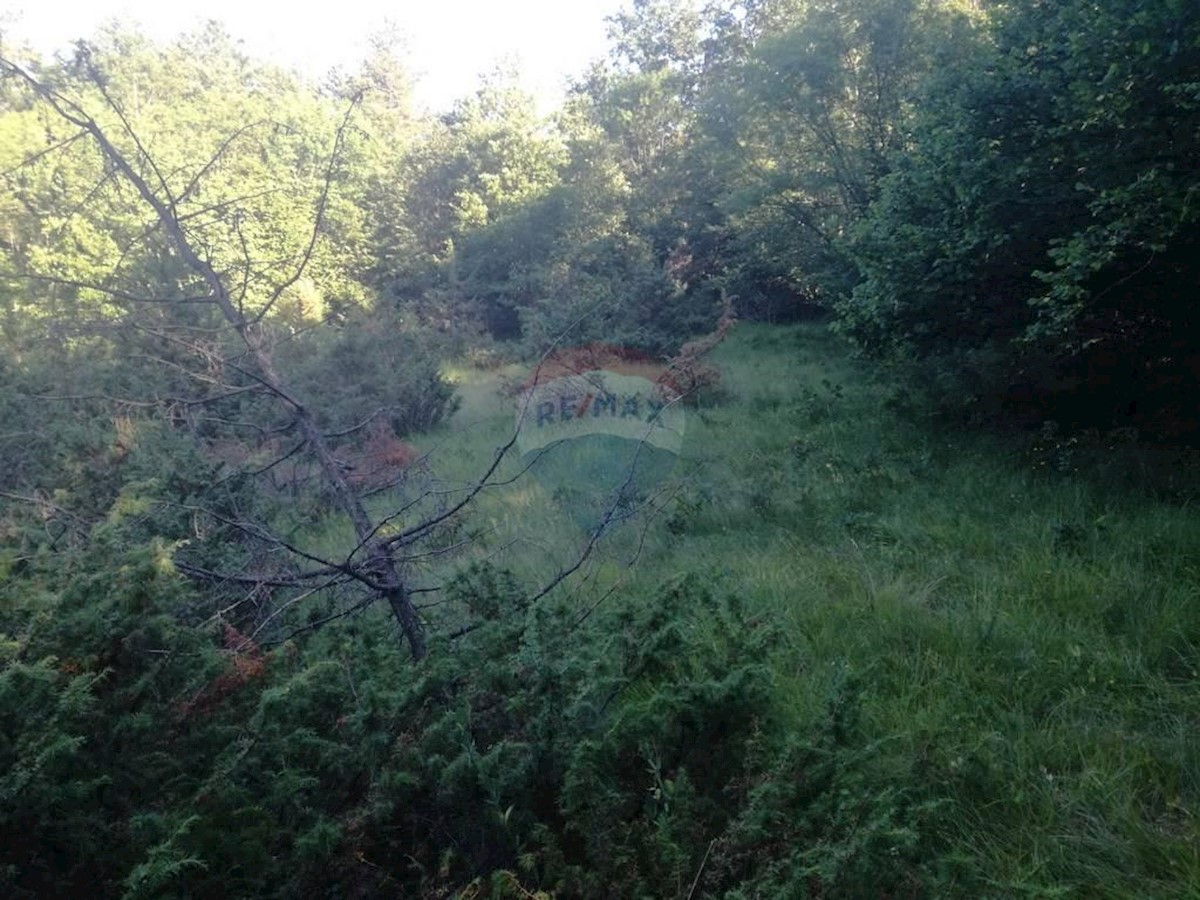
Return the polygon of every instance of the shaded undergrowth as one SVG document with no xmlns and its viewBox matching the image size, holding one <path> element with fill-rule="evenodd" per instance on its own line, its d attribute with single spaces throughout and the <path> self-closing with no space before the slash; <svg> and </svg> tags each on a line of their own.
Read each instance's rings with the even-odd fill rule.
<svg viewBox="0 0 1200 900">
<path fill-rule="evenodd" d="M 141 539 L 116 508 L 83 543 L 2 555 L 0 881 L 9 895 L 173 896 L 954 897 L 1193 897 L 1200 889 L 1200 751 L 1194 735 L 1200 707 L 1200 529 L 1178 472 L 1173 495 L 1108 483 L 1092 469 L 1038 463 L 1063 447 L 946 433 L 921 416 L 922 403 L 863 371 L 820 325 L 741 327 L 711 357 L 723 372 L 721 388 L 691 410 L 681 462 L 649 504 L 605 538 L 574 577 L 536 603 L 529 598 L 587 542 L 549 484 L 526 477 L 488 491 L 418 575 L 446 588 L 424 611 L 438 637 L 429 658 L 415 668 L 403 656 L 384 610 L 374 609 L 264 651 L 224 622 L 196 629 L 205 600 L 173 571 L 169 544 Z M 483 374 L 468 370 L 460 413 L 424 440 L 437 485 L 465 483 L 512 428 L 513 410 Z M 298 526 L 334 548 L 344 537 L 335 521 L 319 518 Z M 7 520 L 9 546 L 21 529 L 32 546 L 40 524 Z"/>
</svg>

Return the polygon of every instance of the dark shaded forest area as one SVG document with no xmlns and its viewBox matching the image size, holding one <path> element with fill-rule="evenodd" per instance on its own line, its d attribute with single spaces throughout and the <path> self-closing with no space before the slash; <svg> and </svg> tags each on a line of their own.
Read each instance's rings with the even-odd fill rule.
<svg viewBox="0 0 1200 900">
<path fill-rule="evenodd" d="M 316 82 L 244 54 L 218 24 L 163 45 L 116 24 L 51 60 L 0 34 L 0 894 L 11 897 L 418 897 L 1189 898 L 1200 896 L 1200 321 L 1200 9 L 1188 0 L 711 0 L 635 0 L 610 22 L 609 55 L 582 69 L 550 117 L 502 71 L 442 115 L 416 114 L 401 45 L 381 34 L 361 67 Z M 603 367 L 672 387 L 664 405 L 688 430 L 667 452 L 643 439 L 612 471 L 521 443 L 525 409 L 544 367 Z M 547 406 L 537 423 L 618 417 L 615 395 Z"/>
</svg>

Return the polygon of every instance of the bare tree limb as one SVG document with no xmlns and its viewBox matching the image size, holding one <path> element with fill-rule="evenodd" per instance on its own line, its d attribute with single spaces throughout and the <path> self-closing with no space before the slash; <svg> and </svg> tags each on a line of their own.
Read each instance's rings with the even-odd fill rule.
<svg viewBox="0 0 1200 900">
<path fill-rule="evenodd" d="M 302 445 L 312 450 L 360 535 L 368 533 L 370 523 L 363 508 L 348 488 L 310 413 L 283 385 L 267 352 L 258 323 L 288 287 L 300 278 L 315 251 L 344 134 L 358 97 L 347 111 L 330 156 L 308 243 L 292 275 L 276 286 L 269 300 L 253 318 L 248 319 L 240 301 L 235 308 L 225 284 L 208 260 L 196 252 L 181 224 L 177 202 L 162 174 L 115 99 L 108 92 L 99 73 L 91 66 L 91 73 L 110 109 L 116 114 L 138 152 L 138 159 L 156 175 L 163 200 L 108 138 L 99 124 L 78 105 L 42 84 L 19 66 L 3 61 L 3 69 L 22 78 L 53 111 L 94 139 L 107 161 L 135 188 L 141 199 L 151 207 L 183 260 L 208 284 L 209 296 L 197 299 L 218 304 L 226 319 L 244 341 L 257 371 L 245 372 L 295 411 L 295 423 L 304 436 Z M 375 591 L 387 595 L 416 657 L 424 654 L 424 640 L 420 623 L 412 608 L 390 555 L 380 548 L 367 556 L 374 577 L 368 578 L 359 570 L 345 573 L 363 581 Z M 280 545 L 301 557 L 319 559 L 273 535 L 264 535 L 261 530 L 226 518 L 225 522 Z M 248 250 L 240 300 L 243 299 L 253 265 Z M 192 189 L 208 166 L 204 167 L 188 188 Z M 120 292 L 128 302 L 136 298 L 127 292 Z"/>
<path fill-rule="evenodd" d="M 286 290 L 297 282 L 303 275 L 312 257 L 323 223 L 335 169 L 352 115 L 362 99 L 362 92 L 358 91 L 352 98 L 335 136 L 334 146 L 330 155 L 316 209 L 308 244 L 295 270 L 290 277 L 276 287 L 268 300 L 251 321 L 256 324 L 261 321 Z"/>
</svg>

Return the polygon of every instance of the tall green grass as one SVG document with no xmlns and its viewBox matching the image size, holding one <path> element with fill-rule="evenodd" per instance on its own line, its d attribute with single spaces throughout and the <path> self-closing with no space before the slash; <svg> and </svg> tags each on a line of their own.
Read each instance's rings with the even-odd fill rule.
<svg viewBox="0 0 1200 900">
<path fill-rule="evenodd" d="M 841 686 L 851 682 L 880 775 L 941 803 L 936 836 L 945 867 L 934 896 L 1135 898 L 1200 897 L 1200 519 L 1181 495 L 1165 501 L 1117 482 L 1120 459 L 1108 457 L 1104 473 L 1056 464 L 1061 448 L 939 430 L 902 387 L 854 361 L 843 345 L 820 325 L 777 327 L 742 325 L 711 356 L 724 373 L 720 388 L 689 412 L 688 440 L 673 478 L 645 514 L 605 538 L 577 575 L 559 587 L 584 609 L 616 590 L 647 596 L 668 577 L 690 571 L 740 597 L 748 618 L 774 623 L 784 636 L 772 661 L 778 713 L 775 740 L 815 727 Z M 515 455 L 498 474 L 514 482 L 485 491 L 460 528 L 475 541 L 421 575 L 434 581 L 476 559 L 491 558 L 534 587 L 575 559 L 588 535 L 558 504 L 552 487 L 525 476 Z M 499 391 L 505 372 L 460 371 L 463 407 L 441 430 L 420 439 L 444 488 L 469 484 L 512 432 L 514 403 Z"/>
<path fill-rule="evenodd" d="M 899 386 L 876 380 L 821 326 L 742 326 L 712 357 L 723 371 L 722 400 L 692 410 L 679 483 L 632 574 L 619 568 L 621 553 L 608 546 L 582 594 L 598 596 L 615 577 L 636 591 L 679 571 L 699 571 L 746 600 L 748 614 L 775 622 L 786 636 L 775 662 L 782 731 L 804 728 L 821 715 L 833 681 L 852 675 L 860 685 L 864 725 L 883 743 L 881 765 L 894 767 L 896 778 L 923 778 L 946 800 L 940 834 L 964 873 L 946 875 L 946 895 L 984 890 L 989 896 L 1200 897 L 1200 520 L 1191 509 L 1036 463 L 994 440 L 940 431 L 916 416 Z M 479 515 L 515 545 L 509 554 L 530 573 L 569 556 L 578 543 L 541 486 L 528 484 L 488 499 Z M 470 473 L 511 424 L 511 410 L 488 417 L 488 403 L 467 403 L 443 437 L 453 450 L 438 460 Z"/>
</svg>

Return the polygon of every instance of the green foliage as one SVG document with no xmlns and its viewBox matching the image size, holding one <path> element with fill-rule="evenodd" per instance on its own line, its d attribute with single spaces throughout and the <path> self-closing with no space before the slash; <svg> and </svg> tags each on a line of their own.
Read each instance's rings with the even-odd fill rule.
<svg viewBox="0 0 1200 900">
<path fill-rule="evenodd" d="M 476 420 L 464 426 L 442 357 L 479 355 L 482 333 L 538 351 L 554 341 L 621 343 L 664 355 L 711 324 L 721 290 L 750 318 L 781 319 L 833 308 L 837 330 L 890 365 L 867 374 L 823 328 L 743 326 L 713 352 L 724 400 L 691 409 L 681 471 L 642 535 L 619 532 L 564 589 L 531 602 L 545 556 L 556 566 L 578 536 L 549 494 L 505 467 L 472 514 L 447 523 L 418 572 L 449 579 L 422 610 L 436 639 L 419 665 L 403 656 L 382 608 L 317 629 L 345 608 L 334 590 L 309 599 L 264 584 L 188 584 L 176 570 L 280 571 L 244 523 L 260 519 L 288 536 L 312 530 L 342 559 L 345 523 L 320 521 L 316 492 L 271 490 L 244 472 L 277 457 L 289 417 L 269 408 L 194 282 L 98 157 L 7 83 L 0 85 L 0 458 L 0 891 L 6 896 L 918 897 L 1193 897 L 1200 888 L 1200 766 L 1194 736 L 1200 656 L 1194 454 L 1147 445 L 1140 434 L 1185 441 L 1197 413 L 1195 291 L 1200 18 L 1188 3 L 967 3 L 956 0 L 675 4 L 638 0 L 612 20 L 612 55 L 583 75 L 553 122 L 501 77 L 437 120 L 409 117 L 406 77 L 385 35 L 359 74 L 333 77 L 323 93 L 248 59 L 214 27 L 163 47 L 116 28 L 71 59 L 34 66 L 126 142 L 117 107 L 144 139 L 193 239 L 264 318 L 251 324 L 340 451 L 354 448 L 353 427 L 374 418 L 384 439 L 436 428 L 444 484 L 473 480 L 512 427 L 493 373 L 465 372 Z M 951 407 L 973 427 L 995 420 L 1033 426 L 1002 444 L 941 429 L 935 413 Z M 336 121 L 367 87 L 332 171 L 323 226 L 311 231 Z M 283 284 L 312 240 L 309 276 Z"/>
<path fill-rule="evenodd" d="M 127 30 L 112 28 L 92 44 L 81 44 L 75 59 L 41 69 L 42 78 L 92 112 L 121 146 L 130 142 L 125 121 L 155 161 L 155 188 L 169 189 L 181 219 L 221 272 L 240 272 L 248 310 L 263 306 L 310 243 L 315 203 L 328 164 L 328 137 L 340 112 L 282 71 L 252 62 L 238 51 L 230 38 L 214 25 L 168 46 L 158 46 Z M 1 151 L 7 202 L 12 204 L 12 239 L 3 245 L 4 275 L 23 277 L 3 292 L 7 305 L 28 319 L 110 319 L 132 304 L 147 325 L 161 315 L 148 300 L 181 300 L 197 288 L 178 260 L 165 253 L 166 236 L 146 229 L 138 199 L 111 176 L 94 145 L 75 136 L 66 123 L 47 121 L 36 104 L 7 105 L 0 114 Z M 326 310 L 364 301 L 364 290 L 357 282 L 362 227 L 360 211 L 338 189 L 331 192 L 323 235 L 313 246 L 314 265 L 284 293 L 281 305 L 299 317 L 320 317 Z M 206 324 L 216 313 L 211 306 L 193 305 L 190 312 Z M 61 143 L 59 152 L 43 152 Z"/>
<path fill-rule="evenodd" d="M 540 353 L 553 344 L 602 342 L 635 348 L 657 355 L 672 356 L 684 339 L 711 327 L 717 309 L 715 297 L 689 296 L 656 263 L 646 242 L 630 235 L 616 234 L 597 238 L 575 251 L 562 278 L 556 279 L 553 293 L 522 310 L 522 330 L 531 349 Z"/>
<path fill-rule="evenodd" d="M 398 435 L 410 435 L 433 427 L 455 409 L 453 388 L 439 372 L 439 360 L 427 334 L 407 328 L 400 317 L 383 313 L 356 313 L 335 326 L 311 330 L 293 337 L 279 347 L 280 364 L 289 372 L 297 390 L 320 414 L 321 426 L 330 432 L 342 432 L 375 418 L 388 424 Z"/>
<path fill-rule="evenodd" d="M 445 628 L 422 664 L 409 663 L 381 609 L 271 649 L 208 618 L 217 597 L 189 588 L 173 569 L 172 547 L 145 534 L 175 527 L 145 503 L 163 484 L 131 480 L 96 524 L 54 544 L 36 506 L 7 507 L 0 531 L 0 772 L 0 871 L 6 895 L 405 896 L 687 896 L 800 896 L 1186 896 L 1200 876 L 1195 850 L 1196 757 L 1190 732 L 1200 622 L 1191 587 L 1196 529 L 1187 511 L 1086 482 L 1072 470 L 1016 468 L 987 444 L 956 444 L 911 424 L 917 397 L 890 404 L 827 332 L 743 326 L 716 350 L 732 400 L 697 416 L 689 455 L 709 458 L 661 535 L 647 535 L 645 569 L 612 594 L 602 584 L 529 603 L 526 582 L 489 563 L 463 569 L 432 613 Z M 1086 452 L 1049 434 L 1037 453 Z"/>
<path fill-rule="evenodd" d="M 419 306 L 424 293 L 442 294 L 450 316 L 458 320 L 471 313 L 481 316 L 490 331 L 500 337 L 512 337 L 516 334 L 515 306 L 528 299 L 521 287 L 521 270 L 528 265 L 527 255 L 503 237 L 513 229 L 506 219 L 535 203 L 557 184 L 564 151 L 558 136 L 543 129 L 534 112 L 532 99 L 499 74 L 445 116 L 428 124 L 405 154 L 398 156 L 368 202 L 376 241 L 376 260 L 372 280 L 382 293 L 401 304 Z M 500 236 L 500 246 L 468 246 L 480 229 L 495 229 Z M 444 315 L 437 325 L 451 327 Z"/>
<path fill-rule="evenodd" d="M 698 130 L 691 167 L 700 173 L 720 217 L 708 215 L 692 233 L 700 246 L 705 232 L 723 235 L 711 252 L 748 316 L 773 319 L 796 318 L 830 306 L 854 287 L 858 274 L 845 237 L 878 195 L 879 183 L 908 139 L 913 101 L 932 67 L 937 48 L 953 43 L 956 17 L 943 3 L 869 0 L 851 3 L 748 4 L 738 36 L 723 35 L 723 44 L 736 48 L 730 59 L 715 67 L 701 94 Z"/>
<path fill-rule="evenodd" d="M 880 892 L 922 895 L 938 874 L 928 863 L 938 857 L 936 823 L 947 802 L 916 766 L 899 780 L 890 772 L 886 742 L 866 740 L 858 722 L 860 689 L 850 678 L 834 685 L 823 726 L 813 734 L 792 739 L 767 775 L 751 788 L 744 811 L 714 852 L 713 871 L 742 882 L 726 897 L 780 896 L 861 897 Z"/>
<path fill-rule="evenodd" d="M 16 639 L 15 654 L 5 659 L 0 677 L 0 715 L 4 723 L 0 762 L 3 769 L 2 876 L 8 895 L 31 896 L 88 890 L 115 894 L 115 882 L 136 857 L 137 845 L 124 836 L 123 812 L 144 801 L 144 793 L 178 776 L 180 763 L 164 757 L 160 741 L 170 713 L 163 701 L 183 690 L 206 669 L 197 653 L 204 644 L 199 635 L 177 624 L 191 598 L 173 571 L 168 549 L 158 545 L 125 550 L 112 526 L 99 526 L 94 547 L 82 552 L 42 553 L 22 566 L 22 578 L 9 580 L 0 593 L 0 630 Z"/>
<path fill-rule="evenodd" d="M 852 298 L 840 305 L 845 330 L 869 350 L 894 350 L 943 360 L 945 368 L 981 380 L 976 399 L 1002 398 L 1011 384 L 1022 385 L 1032 417 L 1081 426 L 1132 425 L 1157 438 L 1182 439 L 1192 430 L 1196 409 L 1179 395 L 1192 395 L 1190 291 L 1194 285 L 1195 147 L 1200 134 L 1193 84 L 1200 58 L 1200 21 L 1186 4 L 1109 4 L 1100 12 L 1087 3 L 998 6 L 971 54 L 928 81 L 911 148 L 902 156 L 858 234 L 854 252 L 865 277 Z"/>
</svg>

